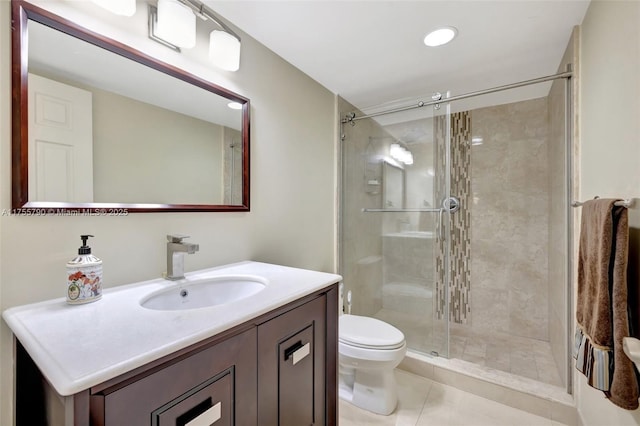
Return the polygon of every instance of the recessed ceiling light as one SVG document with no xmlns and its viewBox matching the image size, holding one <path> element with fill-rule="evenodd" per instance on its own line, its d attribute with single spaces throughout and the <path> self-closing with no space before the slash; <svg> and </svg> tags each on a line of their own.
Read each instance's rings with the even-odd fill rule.
<svg viewBox="0 0 640 426">
<path fill-rule="evenodd" d="M 441 27 L 432 31 L 428 33 L 424 40 L 425 45 L 432 47 L 440 46 L 450 42 L 456 37 L 457 33 L 457 29 L 453 27 Z"/>
<path fill-rule="evenodd" d="M 241 103 L 235 102 L 230 102 L 229 104 L 228 102 L 228 107 L 232 109 L 238 110 L 242 109 L 243 105 Z"/>
</svg>

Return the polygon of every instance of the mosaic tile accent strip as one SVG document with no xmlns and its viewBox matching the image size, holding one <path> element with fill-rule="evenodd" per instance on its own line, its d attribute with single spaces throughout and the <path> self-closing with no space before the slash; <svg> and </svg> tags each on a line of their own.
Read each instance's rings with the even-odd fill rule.
<svg viewBox="0 0 640 426">
<path fill-rule="evenodd" d="M 444 265 L 446 249 L 445 244 L 447 241 L 441 238 L 441 233 L 442 221 L 436 222 L 436 241 L 434 253 L 435 277 L 436 281 L 435 286 L 434 305 L 435 315 L 438 320 L 444 319 L 447 308 L 447 284 L 445 280 L 446 265 Z M 446 116 L 436 116 L 434 119 L 434 143 L 435 147 L 434 164 L 434 168 L 436 172 L 434 186 L 434 199 L 440 201 L 444 198 L 446 190 L 445 185 L 446 146 L 445 142 L 447 135 L 447 121 Z"/>
<path fill-rule="evenodd" d="M 446 240 L 440 238 L 440 232 L 438 232 L 435 264 L 436 268 L 436 312 L 438 319 L 444 318 L 446 301 L 446 291 L 448 294 L 449 320 L 464 324 L 470 319 L 470 239 L 470 210 L 471 188 L 470 163 L 471 129 L 471 116 L 469 111 L 451 114 L 451 173 L 450 178 L 451 194 L 460 200 L 460 209 L 452 215 L 445 214 L 444 219 L 449 219 L 449 232 L 451 240 L 449 251 L 449 264 L 445 265 Z M 434 126 L 437 155 L 437 161 L 436 189 L 439 199 L 444 199 L 446 186 L 445 166 L 446 158 L 446 117 L 436 117 Z M 445 281 L 447 267 L 449 271 L 449 286 Z"/>
</svg>

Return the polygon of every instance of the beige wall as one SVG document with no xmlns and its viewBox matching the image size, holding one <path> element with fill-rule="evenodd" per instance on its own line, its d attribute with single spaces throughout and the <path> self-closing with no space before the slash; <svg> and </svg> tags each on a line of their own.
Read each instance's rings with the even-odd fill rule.
<svg viewBox="0 0 640 426">
<path fill-rule="evenodd" d="M 103 90 L 93 89 L 94 170 L 94 202 L 132 203 L 207 204 L 223 204 L 223 126 L 178 113 Z M 155 123 L 151 127 L 146 123 Z"/>
<path fill-rule="evenodd" d="M 635 198 L 635 207 L 630 210 L 631 248 L 632 282 L 638 285 L 637 266 L 640 261 L 638 250 L 640 243 L 640 113 L 640 9 L 640 1 L 592 1 L 581 28 L 581 42 L 579 70 L 579 119 L 580 147 L 579 164 L 580 200 L 595 197 L 593 196 Z M 628 411 L 619 408 L 607 401 L 600 392 L 588 387 L 583 376 L 576 373 L 575 397 L 583 425 L 640 425 L 640 410 Z"/>
<path fill-rule="evenodd" d="M 247 213 L 172 213 L 132 214 L 126 217 L 40 217 L 0 216 L 0 303 L 2 308 L 63 296 L 65 263 L 76 253 L 81 232 L 96 235 L 92 244 L 95 254 L 104 260 L 105 288 L 157 277 L 165 270 L 165 234 L 184 233 L 192 236 L 191 240 L 200 244 L 200 252 L 185 258 L 187 271 L 249 259 L 326 271 L 335 271 L 335 163 L 335 96 L 244 33 L 241 69 L 235 73 L 219 72 L 206 63 L 206 51 L 198 51 L 179 55 L 147 39 L 146 32 L 146 8 L 141 2 L 136 17 L 124 18 L 104 13 L 89 2 L 61 2 L 49 0 L 38 2 L 46 7 L 123 41 L 251 99 L 251 211 Z M 0 7 L 0 209 L 10 209 L 10 9 L 8 1 L 2 0 Z M 12 425 L 13 419 L 12 336 L 3 322 L 0 329 L 0 425 Z M 86 14 L 96 13 L 97 20 Z"/>
</svg>

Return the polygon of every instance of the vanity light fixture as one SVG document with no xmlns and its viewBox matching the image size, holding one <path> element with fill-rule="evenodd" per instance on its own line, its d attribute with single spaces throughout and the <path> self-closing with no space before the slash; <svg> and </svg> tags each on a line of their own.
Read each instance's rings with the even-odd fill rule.
<svg viewBox="0 0 640 426">
<path fill-rule="evenodd" d="M 236 71 L 239 69 L 240 53 L 240 40 L 227 32 L 219 30 L 214 30 L 210 33 L 209 58 L 213 64 L 222 69 L 229 71 Z"/>
<path fill-rule="evenodd" d="M 448 43 L 452 41 L 457 35 L 458 30 L 454 27 L 448 26 L 444 26 L 436 29 L 432 31 L 425 36 L 424 41 L 425 45 L 431 47 L 435 47 L 443 45 Z"/>
<path fill-rule="evenodd" d="M 118 15 L 129 16 L 129 17 L 134 15 L 136 11 L 136 0 L 90 0 L 95 4 L 113 13 Z"/>
<path fill-rule="evenodd" d="M 158 0 L 155 30 L 155 36 L 181 48 L 191 48 L 195 46 L 196 38 L 196 16 L 189 7 L 177 0 Z"/>
<path fill-rule="evenodd" d="M 181 47 L 187 48 L 195 46 L 196 30 L 196 17 L 204 21 L 211 20 L 222 30 L 214 30 L 210 33 L 209 48 L 209 58 L 215 66 L 228 71 L 235 71 L 239 70 L 241 41 L 240 37 L 219 19 L 208 7 L 196 0 L 158 0 L 158 8 L 149 4 L 149 37 L 158 42 L 179 52 Z M 169 10 L 168 15 L 164 15 L 163 9 Z M 184 34 L 188 34 L 188 38 L 180 39 Z M 170 30 L 176 31 L 176 35 Z"/>
</svg>

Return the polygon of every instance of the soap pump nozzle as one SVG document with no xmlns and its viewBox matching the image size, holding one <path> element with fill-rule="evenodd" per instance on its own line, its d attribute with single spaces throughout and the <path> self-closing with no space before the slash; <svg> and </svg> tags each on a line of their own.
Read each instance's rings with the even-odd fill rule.
<svg viewBox="0 0 640 426">
<path fill-rule="evenodd" d="M 78 254 L 81 255 L 87 254 L 91 254 L 91 247 L 87 245 L 87 241 L 89 237 L 95 237 L 92 235 L 81 235 L 82 242 L 82 246 L 78 249 Z"/>
</svg>

